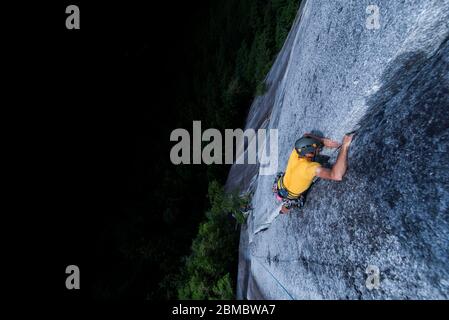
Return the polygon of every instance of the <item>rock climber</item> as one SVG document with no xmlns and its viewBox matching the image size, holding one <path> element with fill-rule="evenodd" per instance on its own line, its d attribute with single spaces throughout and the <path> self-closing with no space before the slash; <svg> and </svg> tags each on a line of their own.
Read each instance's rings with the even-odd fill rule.
<svg viewBox="0 0 449 320">
<path fill-rule="evenodd" d="M 347 170 L 347 158 L 349 146 L 353 137 L 353 133 L 346 134 L 341 144 L 337 142 L 327 138 L 320 137 L 311 133 L 305 133 L 304 136 L 297 140 L 289 158 L 285 173 L 282 172 L 277 174 L 273 188 L 273 192 L 275 192 L 277 199 L 284 202 L 279 213 L 282 214 L 288 213 L 292 206 L 303 207 L 305 200 L 305 196 L 314 181 L 318 178 L 337 181 L 341 181 Z M 323 166 L 315 160 L 323 147 L 332 148 L 340 148 L 336 162 L 330 169 Z"/>
</svg>

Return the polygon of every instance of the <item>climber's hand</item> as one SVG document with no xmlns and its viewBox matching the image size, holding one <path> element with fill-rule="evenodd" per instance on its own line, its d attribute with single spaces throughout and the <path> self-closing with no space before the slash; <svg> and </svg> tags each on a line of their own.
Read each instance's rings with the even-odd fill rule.
<svg viewBox="0 0 449 320">
<path fill-rule="evenodd" d="M 347 147 L 351 144 L 353 138 L 353 134 L 349 134 L 351 135 L 345 135 L 342 142 L 342 146 Z"/>
<path fill-rule="evenodd" d="M 332 148 L 336 148 L 340 147 L 340 143 L 337 142 L 327 138 L 322 138 L 322 141 L 325 147 Z"/>
</svg>

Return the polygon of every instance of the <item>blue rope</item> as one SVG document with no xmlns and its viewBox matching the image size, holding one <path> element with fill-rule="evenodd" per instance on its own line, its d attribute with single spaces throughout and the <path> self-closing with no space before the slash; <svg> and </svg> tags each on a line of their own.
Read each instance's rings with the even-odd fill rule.
<svg viewBox="0 0 449 320">
<path fill-rule="evenodd" d="M 264 265 L 265 264 L 261 263 L 257 258 L 255 260 L 267 271 L 270 275 L 280 286 L 291 299 L 291 300 L 295 300 L 294 298 L 280 282 Z"/>
</svg>

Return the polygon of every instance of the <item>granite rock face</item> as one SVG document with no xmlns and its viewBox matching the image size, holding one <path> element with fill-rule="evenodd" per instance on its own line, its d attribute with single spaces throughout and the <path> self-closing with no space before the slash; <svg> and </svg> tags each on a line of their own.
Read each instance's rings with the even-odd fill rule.
<svg viewBox="0 0 449 320">
<path fill-rule="evenodd" d="M 288 215 L 278 216 L 278 206 L 271 193 L 272 176 L 257 175 L 257 166 L 233 165 L 226 186 L 232 190 L 238 185 L 253 189 L 254 210 L 241 232 L 239 272 L 237 299 L 418 299 L 449 298 L 449 53 L 449 1 L 326 1 L 310 0 L 302 3 L 292 30 L 267 79 L 269 89 L 265 95 L 255 100 L 249 114 L 247 127 L 279 129 L 279 171 L 284 169 L 295 140 L 306 131 L 319 130 L 329 137 L 339 141 L 347 131 L 358 129 L 350 150 L 348 171 L 342 182 L 318 181 L 310 192 L 305 207 Z M 376 4 L 380 12 L 379 29 L 366 28 L 367 5 Z M 367 288 L 368 265 L 379 269 L 379 287 L 371 290 Z M 330 150 L 331 162 L 335 161 L 336 154 Z"/>
</svg>

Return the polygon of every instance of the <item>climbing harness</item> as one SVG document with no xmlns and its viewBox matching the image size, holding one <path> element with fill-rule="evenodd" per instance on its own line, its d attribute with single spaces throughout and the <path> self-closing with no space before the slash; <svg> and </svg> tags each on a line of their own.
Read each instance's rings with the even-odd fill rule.
<svg viewBox="0 0 449 320">
<path fill-rule="evenodd" d="M 291 192 L 284 186 L 283 181 L 284 172 L 279 172 L 276 176 L 273 185 L 272 189 L 273 193 L 277 196 L 278 200 L 282 201 L 283 205 L 286 209 L 290 209 L 294 207 L 298 208 L 302 208 L 305 202 L 304 195 L 302 194 L 295 194 Z"/>
</svg>

